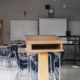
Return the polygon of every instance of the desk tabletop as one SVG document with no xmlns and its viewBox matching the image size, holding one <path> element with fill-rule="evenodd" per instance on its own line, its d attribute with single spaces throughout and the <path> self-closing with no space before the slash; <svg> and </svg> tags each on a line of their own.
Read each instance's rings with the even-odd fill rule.
<svg viewBox="0 0 80 80">
<path fill-rule="evenodd" d="M 9 47 L 10 46 L 6 46 L 2 45 L 1 44 L 0 49 Z"/>
<path fill-rule="evenodd" d="M 26 53 L 26 52 L 25 48 L 18 48 L 18 53 Z"/>
</svg>

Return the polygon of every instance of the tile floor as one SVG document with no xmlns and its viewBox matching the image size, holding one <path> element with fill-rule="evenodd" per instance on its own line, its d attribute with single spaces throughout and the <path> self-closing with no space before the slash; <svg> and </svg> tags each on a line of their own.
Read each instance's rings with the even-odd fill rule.
<svg viewBox="0 0 80 80">
<path fill-rule="evenodd" d="M 80 67 L 71 67 L 74 65 L 63 65 L 62 68 L 62 74 L 61 78 L 63 78 L 60 80 L 80 80 Z"/>
<path fill-rule="evenodd" d="M 66 64 L 68 65 L 64 65 L 62 66 L 61 75 L 61 80 L 80 80 L 80 67 L 72 67 L 72 65 L 70 65 Z M 19 70 L 17 66 L 13 67 L 0 67 L 0 80 L 16 80 L 16 77 L 17 73 Z M 29 80 L 27 76 L 22 75 L 20 78 L 20 80 Z M 24 75 L 25 73 L 26 69 L 25 71 L 24 69 Z M 29 75 L 28 73 L 27 75 Z M 33 72 L 33 74 L 34 74 L 34 73 Z"/>
</svg>

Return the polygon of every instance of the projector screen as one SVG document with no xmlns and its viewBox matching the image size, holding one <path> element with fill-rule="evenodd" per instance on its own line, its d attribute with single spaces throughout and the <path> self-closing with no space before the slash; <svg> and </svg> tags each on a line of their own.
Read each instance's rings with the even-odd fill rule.
<svg viewBox="0 0 80 80">
<path fill-rule="evenodd" d="M 38 21 L 36 20 L 11 20 L 10 25 L 10 39 L 11 41 L 20 40 L 24 40 L 25 39 L 25 35 L 37 35 L 38 33 Z"/>
<path fill-rule="evenodd" d="M 51 35 L 64 36 L 66 35 L 67 25 L 67 19 L 65 18 L 40 18 L 39 21 L 39 34 L 42 35 Z"/>
</svg>

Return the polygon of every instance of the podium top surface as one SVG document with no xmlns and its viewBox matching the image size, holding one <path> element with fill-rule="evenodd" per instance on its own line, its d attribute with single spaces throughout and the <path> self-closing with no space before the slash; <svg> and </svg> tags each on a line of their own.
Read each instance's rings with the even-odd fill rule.
<svg viewBox="0 0 80 80">
<path fill-rule="evenodd" d="M 26 51 L 29 52 L 60 52 L 64 51 L 63 48 L 64 41 L 60 38 L 56 36 L 26 36 L 26 43 L 27 47 L 26 45 Z"/>
<path fill-rule="evenodd" d="M 42 44 L 53 43 L 59 43 L 63 44 L 65 42 L 63 40 L 56 36 L 25 36 L 26 38 L 26 42 L 31 44 L 32 43 L 39 44 L 42 43 L 40 44 L 44 43 Z"/>
</svg>

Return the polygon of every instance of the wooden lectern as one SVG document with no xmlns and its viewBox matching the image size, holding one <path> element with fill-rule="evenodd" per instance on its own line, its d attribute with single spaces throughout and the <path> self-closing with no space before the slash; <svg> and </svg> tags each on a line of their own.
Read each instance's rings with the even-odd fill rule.
<svg viewBox="0 0 80 80">
<path fill-rule="evenodd" d="M 49 76 L 48 72 L 49 74 L 48 69 L 48 52 L 62 52 L 63 50 L 63 45 L 64 41 L 56 36 L 26 36 L 26 42 L 27 48 L 26 46 L 26 51 L 29 52 L 33 53 L 33 54 L 37 52 L 38 54 L 38 80 L 49 80 Z"/>
</svg>

